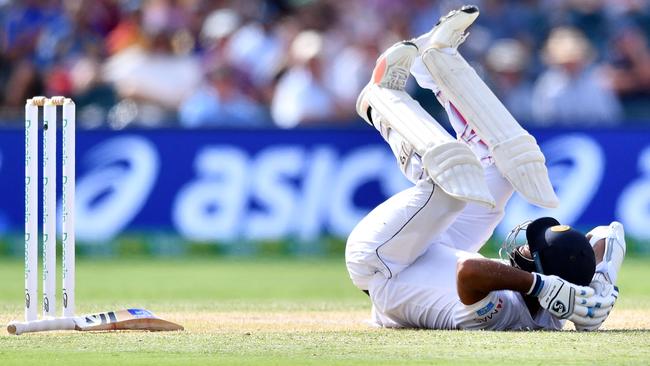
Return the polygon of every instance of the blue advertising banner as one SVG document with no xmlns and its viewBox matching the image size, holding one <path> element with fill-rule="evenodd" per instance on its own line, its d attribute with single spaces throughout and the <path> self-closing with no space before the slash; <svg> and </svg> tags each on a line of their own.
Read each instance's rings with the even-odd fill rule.
<svg viewBox="0 0 650 366">
<path fill-rule="evenodd" d="M 162 231 L 176 233 L 187 240 L 208 241 L 267 240 L 291 238 L 306 242 L 318 239 L 324 234 L 344 238 L 364 215 L 376 205 L 411 184 L 400 174 L 391 151 L 379 135 L 370 130 L 167 130 L 77 131 L 77 165 L 76 218 L 78 239 L 89 243 L 102 244 L 125 232 Z M 546 155 L 550 173 L 562 205 L 555 210 L 543 210 L 530 206 L 515 196 L 509 204 L 506 217 L 498 231 L 502 234 L 521 221 L 543 215 L 553 215 L 563 222 L 585 228 L 618 220 L 624 223 L 629 234 L 643 240 L 650 240 L 650 130 L 553 130 L 533 131 Z M 2 130 L 0 134 L 0 233 L 19 233 L 24 229 L 24 132 L 20 130 Z"/>
</svg>

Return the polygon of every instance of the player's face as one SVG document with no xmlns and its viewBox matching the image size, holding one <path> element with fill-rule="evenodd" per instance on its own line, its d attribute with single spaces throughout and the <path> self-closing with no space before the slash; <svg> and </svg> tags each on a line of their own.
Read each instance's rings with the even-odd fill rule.
<svg viewBox="0 0 650 366">
<path fill-rule="evenodd" d="M 528 246 L 528 244 L 526 244 L 516 248 L 520 255 L 522 255 L 524 258 L 532 260 L 532 255 Z"/>
<path fill-rule="evenodd" d="M 515 267 L 523 270 L 529 272 L 535 271 L 535 265 L 529 248 L 527 244 L 515 248 L 510 256 L 510 263 Z"/>
</svg>

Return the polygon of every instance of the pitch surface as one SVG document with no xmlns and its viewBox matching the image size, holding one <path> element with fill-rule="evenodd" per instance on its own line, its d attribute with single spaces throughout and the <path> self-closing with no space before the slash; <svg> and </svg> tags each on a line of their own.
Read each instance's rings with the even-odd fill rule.
<svg viewBox="0 0 650 366">
<path fill-rule="evenodd" d="M 646 364 L 650 358 L 650 280 L 650 259 L 631 259 L 626 261 L 621 277 L 621 299 L 605 326 L 607 330 L 594 333 L 560 332 L 478 332 L 370 329 L 364 322 L 369 312 L 368 298 L 349 283 L 342 260 L 239 260 L 211 259 L 175 261 L 145 259 L 141 260 L 83 261 L 78 264 L 78 312 L 91 312 L 135 306 L 145 307 L 166 318 L 184 325 L 187 331 L 174 333 L 88 333 L 62 332 L 13 336 L 0 333 L 0 360 L 2 365 L 42 365 L 46 364 L 89 365 L 128 364 L 156 365 L 197 364 L 323 365 L 458 364 Z M 21 298 L 23 289 L 22 262 L 0 262 L 0 325 L 22 316 Z"/>
</svg>

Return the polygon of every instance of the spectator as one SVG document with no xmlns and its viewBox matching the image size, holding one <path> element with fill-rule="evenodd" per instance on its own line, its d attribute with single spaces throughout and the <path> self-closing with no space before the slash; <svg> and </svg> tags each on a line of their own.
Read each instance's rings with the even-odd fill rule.
<svg viewBox="0 0 650 366">
<path fill-rule="evenodd" d="M 606 0 L 568 0 L 566 5 L 567 9 L 563 20 L 573 27 L 582 31 L 584 36 L 588 38 L 590 44 L 600 52 L 604 51 L 607 44 L 607 37 L 611 30 L 611 23 L 608 18 L 606 4 Z"/>
<path fill-rule="evenodd" d="M 208 73 L 206 84 L 201 87 L 192 95 L 181 104 L 179 114 L 181 126 L 192 128 L 201 127 L 263 127 L 269 119 L 262 106 L 252 98 L 245 94 L 239 86 L 244 81 L 237 77 L 235 69 L 228 66 L 218 66 Z"/>
<path fill-rule="evenodd" d="M 94 128 L 102 126 L 108 118 L 108 113 L 113 106 L 117 103 L 117 96 L 112 85 L 105 82 L 101 79 L 101 65 L 98 59 L 88 57 L 80 59 L 74 63 L 70 70 L 69 75 L 73 95 L 77 110 L 79 124 L 84 127 L 89 128 Z"/>
<path fill-rule="evenodd" d="M 273 24 L 268 19 L 263 22 L 252 22 L 242 26 L 235 32 L 226 47 L 226 55 L 232 64 L 241 69 L 247 70 L 251 77 L 251 81 L 258 87 L 263 88 L 272 83 L 273 78 L 281 66 L 285 46 L 279 36 L 269 27 Z"/>
<path fill-rule="evenodd" d="M 225 95 L 252 103 L 250 117 L 273 114 L 279 126 L 290 127 L 355 120 L 354 99 L 364 84 L 379 52 L 399 40 L 406 39 L 431 29 L 437 17 L 464 3 L 459 1 L 329 0 L 286 1 L 268 0 L 105 0 L 83 1 L 42 0 L 0 1 L 0 117 L 19 124 L 25 99 L 35 95 L 65 94 L 76 98 L 86 111 L 82 119 L 86 127 L 125 127 L 135 122 L 147 126 L 175 126 L 184 115 L 183 125 L 214 126 L 214 113 L 221 113 Z M 600 124 L 619 118 L 650 120 L 650 97 L 646 91 L 644 71 L 648 69 L 644 57 L 650 36 L 650 1 L 644 0 L 476 0 L 482 12 L 461 51 L 481 76 L 487 71 L 495 91 L 518 118 L 528 121 L 533 109 L 546 125 L 555 117 L 563 123 L 580 123 L 576 118 Z M 587 40 L 588 53 L 572 66 L 551 56 L 550 47 L 542 48 L 550 27 L 569 25 L 582 30 Z M 539 90 L 550 104 L 531 106 L 526 96 L 536 79 Z M 292 46 L 300 33 L 306 34 L 319 45 Z M 239 126 L 253 126 L 260 122 L 239 120 L 247 114 L 239 113 L 237 118 L 223 117 Z M 600 74 L 594 61 L 608 60 L 605 74 Z M 625 115 L 621 115 L 610 88 L 621 98 Z M 519 45 L 503 47 L 497 39 L 516 39 Z M 560 88 L 552 88 L 551 77 L 567 82 Z M 642 36 L 615 30 L 637 28 Z M 586 101 L 600 100 L 594 108 L 585 108 Z M 523 47 L 526 63 L 515 56 Z M 418 100 L 433 103 L 430 94 Z M 561 92 L 569 95 L 569 100 L 555 96 Z M 197 108 L 188 117 L 187 105 Z M 208 100 L 218 100 L 218 105 L 208 106 Z M 548 63 L 549 71 L 541 63 L 542 56 Z M 583 95 L 572 93 L 583 89 L 589 92 Z M 583 115 L 591 109 L 596 117 Z M 213 65 L 205 76 L 205 65 Z"/>
<path fill-rule="evenodd" d="M 348 118 L 352 117 L 352 111 L 349 106 L 355 105 L 357 97 L 370 78 L 370 70 L 367 66 L 376 60 L 377 53 L 374 49 L 370 52 L 362 45 L 357 45 L 353 44 L 346 47 L 332 57 L 327 70 L 327 76 L 325 83 L 327 87 L 332 93 L 336 101 L 339 112 L 342 118 Z"/>
<path fill-rule="evenodd" d="M 288 69 L 278 82 L 271 106 L 271 112 L 273 119 L 278 127 L 287 128 L 313 123 L 319 121 L 325 121 L 335 115 L 335 104 L 332 96 L 325 87 L 323 81 L 323 36 L 315 31 L 304 31 L 297 36 L 291 45 L 290 58 Z"/>
<path fill-rule="evenodd" d="M 526 73 L 526 65 L 529 65 L 530 57 L 528 51 L 522 43 L 514 39 L 500 39 L 495 42 L 493 46 L 489 49 L 486 58 L 487 67 L 490 74 L 490 80 L 500 99 L 511 113 L 522 123 L 529 123 L 532 119 L 532 84 L 528 79 Z"/>
<path fill-rule="evenodd" d="M 47 6 L 38 6 L 36 1 L 32 0 L 10 6 L 6 4 L 0 13 L 3 29 L 2 34 L 0 59 L 2 64 L 0 71 L 0 81 L 2 81 L 2 90 L 0 94 L 4 106 L 20 110 L 24 103 L 25 99 L 43 90 L 42 77 L 35 62 L 35 49 L 44 24 L 46 20 Z"/>
<path fill-rule="evenodd" d="M 613 47 L 613 57 L 607 70 L 607 74 L 611 82 L 612 87 L 621 99 L 625 113 L 628 118 L 639 120 L 648 116 L 648 102 L 650 99 L 650 51 L 647 40 L 643 33 L 637 28 L 630 27 L 623 30 L 615 39 Z"/>
<path fill-rule="evenodd" d="M 549 69 L 544 72 L 535 83 L 532 100 L 532 110 L 535 121 L 541 125 L 561 124 L 566 125 L 597 125 L 601 126 L 612 125 L 620 122 L 621 114 L 621 106 L 606 80 L 593 63 L 594 51 L 586 37 L 578 29 L 567 27 L 560 27 L 552 30 L 545 47 L 543 55 Z"/>
<path fill-rule="evenodd" d="M 146 35 L 146 46 L 137 45 L 127 48 L 108 59 L 104 66 L 104 79 L 113 84 L 121 98 L 135 100 L 139 105 L 148 107 L 148 115 L 140 115 L 136 119 L 147 125 L 157 125 L 159 119 L 166 119 L 165 115 L 172 113 L 189 94 L 197 88 L 201 81 L 200 64 L 197 59 L 190 55 L 182 55 L 174 54 L 171 47 L 172 34 L 165 31 L 161 33 Z"/>
</svg>

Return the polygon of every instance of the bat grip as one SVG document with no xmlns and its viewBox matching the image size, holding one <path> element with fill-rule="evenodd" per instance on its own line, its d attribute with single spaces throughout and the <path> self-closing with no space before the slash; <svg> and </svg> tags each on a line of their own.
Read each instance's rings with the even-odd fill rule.
<svg viewBox="0 0 650 366">
<path fill-rule="evenodd" d="M 24 333 L 59 330 L 73 330 L 77 327 L 73 317 L 61 317 L 59 318 L 52 318 L 26 322 L 12 322 L 7 325 L 7 330 L 10 334 L 19 335 Z"/>
</svg>

